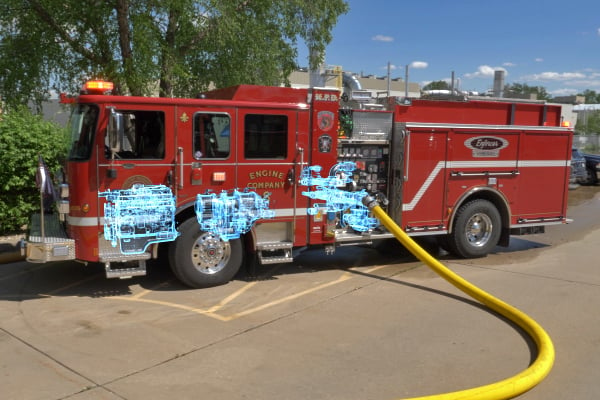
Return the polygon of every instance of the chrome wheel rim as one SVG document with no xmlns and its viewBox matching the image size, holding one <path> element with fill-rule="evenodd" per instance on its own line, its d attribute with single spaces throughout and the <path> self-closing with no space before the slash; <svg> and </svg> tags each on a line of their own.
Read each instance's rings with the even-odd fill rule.
<svg viewBox="0 0 600 400">
<path fill-rule="evenodd" d="M 191 256 L 194 267 L 199 271 L 205 274 L 215 274 L 222 270 L 227 264 L 231 257 L 231 247 L 229 243 L 221 240 L 219 236 L 209 233 L 204 233 L 197 238 L 192 248 Z"/>
<path fill-rule="evenodd" d="M 493 225 L 491 219 L 487 214 L 481 213 L 476 213 L 467 221 L 465 234 L 469 244 L 475 247 L 483 247 L 488 243 L 491 237 Z"/>
</svg>

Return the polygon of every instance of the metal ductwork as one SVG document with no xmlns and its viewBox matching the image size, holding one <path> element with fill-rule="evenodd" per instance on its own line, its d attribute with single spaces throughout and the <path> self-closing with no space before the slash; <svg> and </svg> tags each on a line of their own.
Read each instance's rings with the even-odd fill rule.
<svg viewBox="0 0 600 400">
<path fill-rule="evenodd" d="M 351 91 L 357 91 L 362 90 L 362 87 L 357 77 L 352 74 L 348 72 L 344 72 L 342 78 L 344 91 L 347 89 Z"/>
</svg>

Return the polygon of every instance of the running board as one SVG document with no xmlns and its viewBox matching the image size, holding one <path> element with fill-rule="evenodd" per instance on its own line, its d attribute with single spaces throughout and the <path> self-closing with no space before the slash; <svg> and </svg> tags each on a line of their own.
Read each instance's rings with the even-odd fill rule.
<svg viewBox="0 0 600 400">
<path fill-rule="evenodd" d="M 285 263 L 289 263 L 293 262 L 292 250 L 293 246 L 293 242 L 272 242 L 270 243 L 262 243 L 257 246 L 257 253 L 259 262 L 261 265 L 272 264 Z"/>
</svg>

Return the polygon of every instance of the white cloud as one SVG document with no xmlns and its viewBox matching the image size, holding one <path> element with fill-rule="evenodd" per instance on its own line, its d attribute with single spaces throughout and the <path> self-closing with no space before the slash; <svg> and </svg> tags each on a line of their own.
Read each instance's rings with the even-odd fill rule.
<svg viewBox="0 0 600 400">
<path fill-rule="evenodd" d="M 504 71 L 507 76 L 508 74 L 506 70 L 506 69 L 499 67 L 492 67 L 488 65 L 482 65 L 478 67 L 477 71 L 473 73 L 469 73 L 465 74 L 465 77 L 470 79 L 473 78 L 493 78 L 496 70 L 500 70 Z"/>
<path fill-rule="evenodd" d="M 544 59 L 542 58 L 538 58 L 540 57 L 534 59 L 536 60 L 533 61 L 538 62 L 540 63 L 544 61 Z"/>
<path fill-rule="evenodd" d="M 428 67 L 428 63 L 423 61 L 413 61 L 410 65 L 411 68 L 416 69 L 425 69 Z"/>
<path fill-rule="evenodd" d="M 387 36 L 379 34 L 373 37 L 372 38 L 373 41 L 389 42 L 393 42 L 394 40 L 394 38 L 390 36 Z"/>
<path fill-rule="evenodd" d="M 400 67 L 396 66 L 398 65 L 390 64 L 390 70 L 393 71 L 398 69 Z M 388 66 L 386 65 L 380 68 L 382 70 L 386 70 L 387 72 Z"/>
<path fill-rule="evenodd" d="M 541 72 L 543 73 L 529 75 L 524 77 L 525 80 L 538 81 L 562 81 L 578 79 L 582 79 L 587 78 L 585 74 L 577 72 L 567 72 L 563 73 L 553 72 Z"/>
<path fill-rule="evenodd" d="M 510 62 L 506 62 L 502 64 L 505 67 L 514 67 L 517 65 L 514 63 Z"/>
<path fill-rule="evenodd" d="M 600 37 L 600 28 L 598 28 L 597 33 Z"/>
</svg>

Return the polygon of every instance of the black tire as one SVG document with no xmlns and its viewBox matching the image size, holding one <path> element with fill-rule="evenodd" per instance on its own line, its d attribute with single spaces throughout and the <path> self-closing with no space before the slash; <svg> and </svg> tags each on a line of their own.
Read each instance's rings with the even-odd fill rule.
<svg viewBox="0 0 600 400">
<path fill-rule="evenodd" d="M 498 243 L 501 232 L 501 218 L 499 213 L 495 206 L 489 201 L 481 199 L 477 199 L 469 202 L 460 207 L 457 213 L 452 233 L 448 235 L 444 242 L 447 250 L 459 257 L 466 258 L 473 258 L 484 257 L 494 249 Z"/>
<path fill-rule="evenodd" d="M 215 234 L 201 230 L 196 218 L 190 218 L 179 225 L 178 229 L 180 236 L 169 246 L 169 262 L 174 274 L 182 283 L 193 288 L 203 288 L 221 285 L 230 281 L 236 274 L 242 265 L 243 257 L 243 248 L 240 238 L 228 241 L 223 241 Z"/>
<path fill-rule="evenodd" d="M 592 185 L 596 185 L 598 182 L 597 173 L 595 169 L 590 168 L 586 168 L 587 174 L 587 178 L 586 183 Z"/>
</svg>

